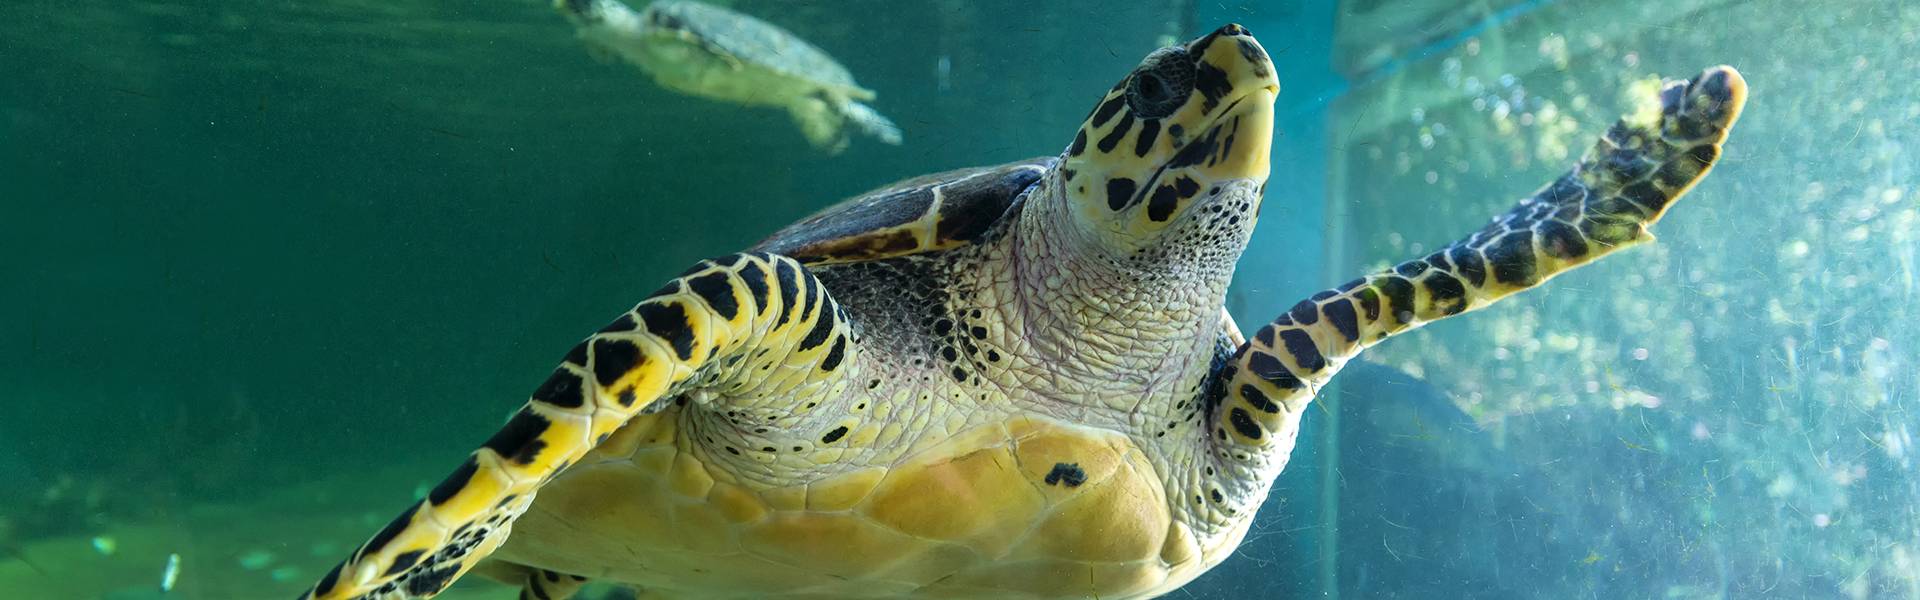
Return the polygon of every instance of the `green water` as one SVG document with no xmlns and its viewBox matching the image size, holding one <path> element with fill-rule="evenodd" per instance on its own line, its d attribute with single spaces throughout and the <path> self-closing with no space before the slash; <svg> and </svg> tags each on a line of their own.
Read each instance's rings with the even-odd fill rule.
<svg viewBox="0 0 1920 600">
<path fill-rule="evenodd" d="M 176 598 L 291 598 L 496 427 L 571 344 L 696 259 L 737 249 L 839 198 L 909 175 L 1059 152 L 1097 97 L 1167 35 L 1190 36 L 1230 20 L 1248 24 L 1273 54 L 1284 86 L 1267 208 L 1228 305 L 1249 329 L 1316 289 L 1450 241 L 1558 173 L 1626 106 L 1621 89 L 1647 75 L 1687 76 L 1718 62 L 1741 68 L 1754 94 L 1719 168 L 1657 228 L 1662 243 L 1630 251 L 1489 310 L 1387 343 L 1340 380 L 1339 400 L 1310 412 L 1300 451 L 1239 554 L 1175 597 L 1437 597 L 1920 598 L 1919 349 L 1920 165 L 1920 11 L 1900 2 L 1505 2 L 1438 10 L 1419 2 L 852 2 L 744 1 L 732 5 L 798 32 L 843 62 L 907 134 L 898 149 L 859 139 L 838 157 L 812 150 L 784 116 L 667 93 L 628 66 L 596 61 L 545 3 L 14 1 L 0 6 L 0 382 L 0 598 L 150 598 L 169 553 L 184 560 Z M 510 589 L 471 584 L 457 598 L 513 597 Z"/>
</svg>

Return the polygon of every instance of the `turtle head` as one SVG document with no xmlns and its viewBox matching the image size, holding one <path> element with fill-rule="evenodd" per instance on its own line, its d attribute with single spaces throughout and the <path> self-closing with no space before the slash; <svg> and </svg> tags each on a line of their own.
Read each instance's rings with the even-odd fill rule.
<svg viewBox="0 0 1920 600">
<path fill-rule="evenodd" d="M 1233 23 L 1190 42 L 1153 51 L 1098 102 L 1079 129 L 1066 154 L 1057 178 L 1075 229 L 1116 255 L 1150 258 L 1162 254 L 1154 249 L 1195 242 L 1181 239 L 1207 228 L 1207 221 L 1232 219 L 1237 234 L 1223 236 L 1241 241 L 1232 250 L 1234 257 L 1242 249 L 1268 175 L 1274 101 L 1279 88 L 1274 68 L 1266 52 L 1245 28 Z"/>
</svg>

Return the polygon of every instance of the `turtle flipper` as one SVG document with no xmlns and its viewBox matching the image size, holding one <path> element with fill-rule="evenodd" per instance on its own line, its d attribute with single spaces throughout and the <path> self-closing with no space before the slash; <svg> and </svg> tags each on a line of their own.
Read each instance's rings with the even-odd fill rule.
<svg viewBox="0 0 1920 600">
<path fill-rule="evenodd" d="M 857 101 L 848 101 L 842 107 L 848 121 L 863 133 L 889 145 L 900 145 L 903 141 L 902 132 L 896 124 L 870 106 Z"/>
<path fill-rule="evenodd" d="M 1616 123 L 1570 172 L 1533 194 L 1478 232 L 1435 253 L 1316 294 L 1266 326 L 1236 352 L 1224 376 L 1223 396 L 1212 414 L 1222 462 L 1228 469 L 1274 474 L 1282 468 L 1293 443 L 1300 413 L 1325 382 L 1362 349 L 1420 325 L 1482 307 L 1619 249 L 1653 238 L 1646 229 L 1711 169 L 1746 97 L 1746 83 L 1733 68 L 1712 67 L 1690 81 L 1670 81 L 1659 90 L 1657 110 L 1643 110 Z M 1243 491 L 1243 497 L 1264 498 L 1266 487 Z"/>
<path fill-rule="evenodd" d="M 519 588 L 522 592 L 517 596 L 522 600 L 571 600 L 589 583 L 589 578 L 495 559 L 486 559 L 469 571 L 470 575 L 483 577 L 500 583 Z"/>
<path fill-rule="evenodd" d="M 634 416 L 697 381 L 712 381 L 739 369 L 760 366 L 756 355 L 776 357 L 784 366 L 811 365 L 828 372 L 854 356 L 844 319 L 818 280 L 792 258 L 767 254 L 740 254 L 702 262 L 572 349 L 529 402 L 448 477 L 319 581 L 303 598 L 318 600 L 395 600 L 433 597 L 506 541 L 514 520 L 530 505 L 538 489 Z"/>
<path fill-rule="evenodd" d="M 521 600 L 570 600 L 585 586 L 588 580 L 584 577 L 559 573 L 554 571 L 542 569 L 530 569 L 521 585 L 522 590 L 519 596 Z"/>
<path fill-rule="evenodd" d="M 831 98 L 822 93 L 818 93 L 793 100 L 787 107 L 790 116 L 809 143 L 817 149 L 829 155 L 837 155 L 845 150 L 850 141 L 846 131 L 848 115 L 837 108 L 840 104 L 848 101 Z"/>
</svg>

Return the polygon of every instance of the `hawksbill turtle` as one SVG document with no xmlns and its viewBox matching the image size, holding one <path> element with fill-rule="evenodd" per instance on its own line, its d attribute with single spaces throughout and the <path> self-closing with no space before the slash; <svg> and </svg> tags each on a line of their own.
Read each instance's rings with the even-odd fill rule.
<svg viewBox="0 0 1920 600">
<path fill-rule="evenodd" d="M 638 12 L 616 0 L 555 0 L 554 6 L 575 25 L 578 35 L 597 56 L 618 56 L 650 74 L 659 85 L 684 94 L 750 106 L 784 107 L 810 144 L 830 154 L 838 154 L 848 146 L 848 126 L 892 146 L 903 141 L 898 126 L 863 102 L 874 100 L 876 93 L 857 84 L 847 69 L 822 50 L 782 28 L 738 12 L 690 0 L 657 0 Z"/>
<path fill-rule="evenodd" d="M 566 599 L 591 579 L 631 586 L 655 597 L 704 599 L 1151 598 L 1178 588 L 1227 557 L 1238 545 L 1293 448 L 1302 414 L 1317 391 L 1360 350 L 1427 323 L 1474 310 L 1651 237 L 1647 228 L 1711 169 L 1746 97 L 1745 81 L 1729 66 L 1663 85 L 1649 106 L 1619 121 L 1569 170 L 1469 236 L 1434 252 L 1314 294 L 1244 339 L 1222 303 L 1258 214 L 1267 181 L 1277 79 L 1267 53 L 1244 28 L 1229 25 L 1187 43 L 1157 50 L 1100 97 L 1059 156 L 917 177 L 856 197 L 787 228 L 749 250 L 699 262 L 573 347 L 520 411 L 448 476 L 318 582 L 306 596 L 323 600 L 429 598 L 469 570 L 522 587 L 522 598 Z"/>
</svg>

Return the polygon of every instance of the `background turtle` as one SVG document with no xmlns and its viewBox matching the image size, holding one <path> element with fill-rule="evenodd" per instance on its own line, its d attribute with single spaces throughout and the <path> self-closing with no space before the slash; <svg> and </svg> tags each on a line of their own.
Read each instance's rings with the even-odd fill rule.
<svg viewBox="0 0 1920 600">
<path fill-rule="evenodd" d="M 1746 97 L 1743 79 L 1725 66 L 1661 88 L 1654 103 L 1615 124 L 1573 169 L 1479 231 L 1443 249 L 1311 296 L 1245 340 L 1220 307 L 1265 191 L 1277 80 L 1267 54 L 1244 29 L 1232 24 L 1189 43 L 1156 51 L 1097 102 L 1061 156 L 911 179 L 855 198 L 780 232 L 751 251 L 700 262 L 572 349 L 523 409 L 446 479 L 322 579 L 309 594 L 319 598 L 429 598 L 470 568 L 523 587 L 523 598 L 567 598 L 588 578 L 631 584 L 660 596 L 690 598 L 1146 598 L 1174 590 L 1225 558 L 1239 544 L 1293 446 L 1299 420 L 1316 391 L 1357 352 L 1396 333 L 1483 306 L 1621 248 L 1652 239 L 1646 228 L 1709 170 Z"/>
<path fill-rule="evenodd" d="M 863 102 L 875 99 L 875 92 L 859 86 L 849 72 L 825 52 L 782 28 L 728 9 L 686 0 L 657 0 L 638 13 L 617 0 L 555 0 L 555 7 L 575 24 L 579 35 L 597 54 L 618 56 L 640 67 L 664 87 L 691 95 L 752 106 L 784 106 L 812 146 L 837 154 L 848 145 L 847 125 L 888 144 L 897 145 L 903 140 L 896 125 Z"/>
</svg>

